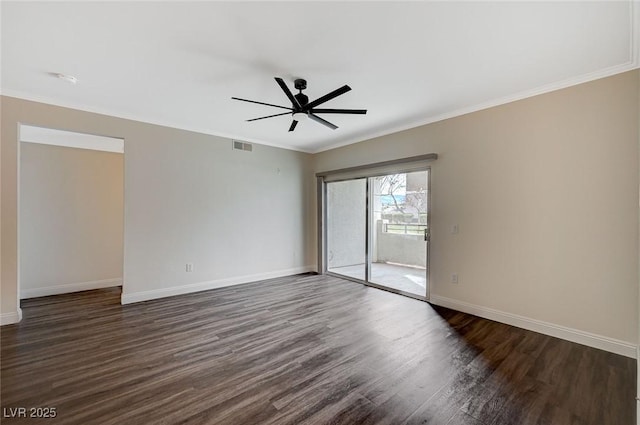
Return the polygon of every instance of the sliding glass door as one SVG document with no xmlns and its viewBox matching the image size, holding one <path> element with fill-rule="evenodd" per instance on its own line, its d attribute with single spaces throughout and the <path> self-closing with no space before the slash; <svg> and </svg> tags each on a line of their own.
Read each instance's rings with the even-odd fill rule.
<svg viewBox="0 0 640 425">
<path fill-rule="evenodd" d="M 369 281 L 374 284 L 419 296 L 426 296 L 427 274 L 427 252 L 429 235 L 428 222 L 428 171 L 390 174 L 369 178 L 370 195 L 371 239 L 369 257 Z"/>
<path fill-rule="evenodd" d="M 421 299 L 428 299 L 428 253 L 430 235 L 429 222 L 429 168 L 420 171 L 398 172 L 324 183 L 325 210 L 324 253 L 325 270 L 329 273 L 359 281 L 366 284 Z"/>
<path fill-rule="evenodd" d="M 366 178 L 328 183 L 326 185 L 326 253 L 327 271 L 346 277 L 353 278 L 364 281 L 366 277 L 366 203 L 367 193 Z"/>
</svg>

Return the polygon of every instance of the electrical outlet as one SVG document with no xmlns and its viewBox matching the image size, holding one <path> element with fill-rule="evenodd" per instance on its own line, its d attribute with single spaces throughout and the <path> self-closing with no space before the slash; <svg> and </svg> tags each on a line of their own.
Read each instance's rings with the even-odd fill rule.
<svg viewBox="0 0 640 425">
<path fill-rule="evenodd" d="M 454 284 L 458 284 L 458 275 L 457 273 L 453 273 L 452 275 L 451 273 L 451 283 Z"/>
<path fill-rule="evenodd" d="M 193 263 L 187 263 L 185 268 L 186 272 L 193 272 L 194 267 Z"/>
</svg>

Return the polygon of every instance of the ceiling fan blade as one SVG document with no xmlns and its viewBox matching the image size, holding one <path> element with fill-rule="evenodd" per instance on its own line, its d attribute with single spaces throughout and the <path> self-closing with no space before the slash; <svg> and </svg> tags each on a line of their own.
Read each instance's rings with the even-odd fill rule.
<svg viewBox="0 0 640 425">
<path fill-rule="evenodd" d="M 315 113 L 329 113 L 350 114 L 366 114 L 368 110 L 360 109 L 313 109 L 308 112 Z"/>
<path fill-rule="evenodd" d="M 293 109 L 289 107 L 285 107 L 283 106 L 266 103 L 262 102 L 245 99 L 234 97 L 231 98 L 234 100 L 236 100 L 248 102 L 258 104 L 275 107 L 284 109 L 291 110 L 292 112 Z"/>
<path fill-rule="evenodd" d="M 248 122 L 252 121 L 261 120 L 267 118 L 275 117 L 285 115 L 289 115 L 292 113 L 290 112 L 286 112 L 282 113 L 266 116 L 245 120 Z"/>
<path fill-rule="evenodd" d="M 308 116 L 311 119 L 334 130 L 338 128 L 337 126 L 317 116 L 312 113 L 309 113 Z"/>
<path fill-rule="evenodd" d="M 351 88 L 347 85 L 345 85 L 333 91 L 305 105 L 304 110 L 308 111 L 314 107 L 326 102 L 351 90 Z"/>
<path fill-rule="evenodd" d="M 274 77 L 277 82 L 288 98 L 292 103 L 296 109 L 300 109 L 300 105 L 296 98 L 293 95 L 282 78 L 276 77 Z"/>
<path fill-rule="evenodd" d="M 290 127 L 288 131 L 290 132 L 294 131 L 295 128 L 298 122 L 299 121 L 293 120 Z"/>
</svg>

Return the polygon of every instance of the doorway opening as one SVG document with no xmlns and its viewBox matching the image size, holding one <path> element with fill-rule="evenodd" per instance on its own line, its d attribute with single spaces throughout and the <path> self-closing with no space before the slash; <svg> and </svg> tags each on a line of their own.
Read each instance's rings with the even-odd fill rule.
<svg viewBox="0 0 640 425">
<path fill-rule="evenodd" d="M 24 299 L 104 288 L 123 286 L 124 219 L 124 143 L 123 139 L 24 125 L 20 125 L 18 160 L 18 299 Z"/>
</svg>

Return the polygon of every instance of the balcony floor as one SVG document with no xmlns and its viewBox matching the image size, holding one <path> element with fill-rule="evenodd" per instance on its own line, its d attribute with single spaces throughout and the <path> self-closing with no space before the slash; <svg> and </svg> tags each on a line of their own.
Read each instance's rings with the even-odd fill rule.
<svg viewBox="0 0 640 425">
<path fill-rule="evenodd" d="M 372 263 L 371 268 L 371 283 L 422 296 L 426 295 L 426 269 L 385 263 Z M 330 268 L 329 272 L 362 280 L 365 278 L 365 263 L 354 265 Z"/>
</svg>

